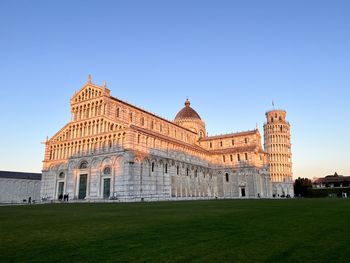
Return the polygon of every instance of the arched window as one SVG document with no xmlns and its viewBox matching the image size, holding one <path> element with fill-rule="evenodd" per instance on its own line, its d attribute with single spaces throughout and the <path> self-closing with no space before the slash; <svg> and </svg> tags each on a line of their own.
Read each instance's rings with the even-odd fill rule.
<svg viewBox="0 0 350 263">
<path fill-rule="evenodd" d="M 111 167 L 107 166 L 106 166 L 103 171 L 103 174 L 106 175 L 110 175 L 111 173 Z"/>
<path fill-rule="evenodd" d="M 165 172 L 167 175 L 168 171 L 168 164 L 166 162 L 165 167 Z"/>
<path fill-rule="evenodd" d="M 154 162 L 152 162 L 152 164 L 151 171 L 154 172 Z"/>
<path fill-rule="evenodd" d="M 62 171 L 59 175 L 59 178 L 62 179 L 65 177 L 64 171 L 63 173 Z"/>
<path fill-rule="evenodd" d="M 85 161 L 84 161 L 80 164 L 79 169 L 86 169 L 88 167 L 88 163 Z"/>
</svg>

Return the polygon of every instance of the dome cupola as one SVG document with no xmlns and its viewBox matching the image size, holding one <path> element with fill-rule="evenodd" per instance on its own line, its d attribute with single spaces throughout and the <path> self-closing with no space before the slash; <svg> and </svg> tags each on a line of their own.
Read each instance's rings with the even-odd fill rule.
<svg viewBox="0 0 350 263">
<path fill-rule="evenodd" d="M 190 102 L 187 98 L 185 102 L 185 107 L 178 112 L 175 118 L 175 120 L 188 119 L 197 119 L 201 120 L 200 116 L 199 115 L 194 109 L 190 107 Z"/>
<path fill-rule="evenodd" d="M 185 107 L 180 110 L 177 114 L 174 121 L 175 123 L 196 133 L 197 133 L 198 137 L 198 138 L 205 137 L 206 133 L 205 127 L 205 123 L 201 120 L 201 118 L 197 112 L 191 107 L 190 106 L 190 102 L 187 98 L 185 102 Z"/>
</svg>

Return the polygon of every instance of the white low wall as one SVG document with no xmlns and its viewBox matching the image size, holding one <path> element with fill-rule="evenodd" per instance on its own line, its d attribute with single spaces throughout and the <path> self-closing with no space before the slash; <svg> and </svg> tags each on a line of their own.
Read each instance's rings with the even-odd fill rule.
<svg viewBox="0 0 350 263">
<path fill-rule="evenodd" d="M 40 202 L 40 198 L 41 180 L 16 179 L 6 178 L 0 178 L 0 203 L 22 203 L 24 199 L 28 201 L 28 198 L 31 197 L 32 202 Z"/>
</svg>

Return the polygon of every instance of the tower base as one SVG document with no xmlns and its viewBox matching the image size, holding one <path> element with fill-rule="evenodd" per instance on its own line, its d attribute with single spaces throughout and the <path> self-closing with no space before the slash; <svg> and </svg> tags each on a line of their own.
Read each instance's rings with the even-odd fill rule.
<svg viewBox="0 0 350 263">
<path fill-rule="evenodd" d="M 277 197 L 275 198 L 282 197 L 294 197 L 294 189 L 293 182 L 272 182 L 272 191 L 273 197 Z"/>
</svg>

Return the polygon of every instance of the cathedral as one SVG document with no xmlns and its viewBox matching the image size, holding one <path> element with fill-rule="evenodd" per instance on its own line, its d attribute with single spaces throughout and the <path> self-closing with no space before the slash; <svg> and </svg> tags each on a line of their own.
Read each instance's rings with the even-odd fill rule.
<svg viewBox="0 0 350 263">
<path fill-rule="evenodd" d="M 46 140 L 42 174 L 41 193 L 42 200 L 58 200 L 68 195 L 70 200 L 80 200 L 97 201 L 108 200 L 131 201 L 143 201 L 230 198 L 265 198 L 293 196 L 292 167 L 291 157 L 290 126 L 286 119 L 286 112 L 282 110 L 273 110 L 266 113 L 267 120 L 264 126 L 264 146 L 258 129 L 247 131 L 214 136 L 207 135 L 205 122 L 191 106 L 190 101 L 186 100 L 183 108 L 178 112 L 173 121 L 165 119 L 111 95 L 106 83 L 102 86 L 93 84 L 89 75 L 88 82 L 70 99 L 71 120 L 51 138 Z"/>
</svg>

